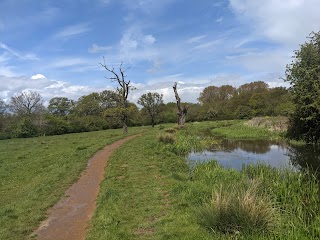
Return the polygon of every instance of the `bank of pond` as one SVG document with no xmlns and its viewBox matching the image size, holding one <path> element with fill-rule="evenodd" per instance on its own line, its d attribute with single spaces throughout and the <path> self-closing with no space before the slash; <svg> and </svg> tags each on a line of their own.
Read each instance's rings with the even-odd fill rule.
<svg viewBox="0 0 320 240">
<path fill-rule="evenodd" d="M 229 238 L 242 239 L 320 239 L 320 204 L 318 167 L 320 163 L 320 149 L 318 145 L 293 144 L 281 137 L 281 133 L 271 132 L 266 129 L 245 126 L 245 121 L 224 121 L 213 123 L 195 123 L 190 127 L 173 130 L 165 130 L 168 139 L 173 138 L 172 142 L 159 139 L 164 144 L 166 149 L 182 156 L 186 159 L 189 169 L 190 180 L 184 186 L 180 197 L 185 198 L 185 202 L 191 203 L 191 207 L 198 223 L 216 238 L 221 239 Z"/>
</svg>

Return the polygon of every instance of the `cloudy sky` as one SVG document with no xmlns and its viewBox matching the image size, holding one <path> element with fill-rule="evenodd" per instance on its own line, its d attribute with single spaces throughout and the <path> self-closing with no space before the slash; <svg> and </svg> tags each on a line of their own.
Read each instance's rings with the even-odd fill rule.
<svg viewBox="0 0 320 240">
<path fill-rule="evenodd" d="M 165 102 L 174 101 L 172 86 L 174 82 L 179 82 L 178 89 L 183 101 L 195 102 L 203 88 L 211 85 L 220 86 L 226 84 L 237 86 L 249 82 L 260 80 L 267 82 L 272 87 L 285 84 L 280 78 L 284 76 L 286 64 L 290 63 L 293 53 L 312 31 L 318 32 L 320 28 L 320 0 L 192 0 L 14 0 L 0 0 L 0 98 L 9 101 L 11 96 L 27 90 L 38 91 L 46 101 L 58 96 L 64 96 L 75 100 L 80 96 L 107 89 L 113 89 L 116 85 L 104 77 L 111 77 L 98 63 L 105 57 L 107 65 L 116 69 L 123 60 L 125 67 L 131 67 L 127 72 L 128 77 L 137 89 L 130 96 L 130 100 L 135 102 L 143 93 L 156 91 L 164 94 Z"/>
</svg>

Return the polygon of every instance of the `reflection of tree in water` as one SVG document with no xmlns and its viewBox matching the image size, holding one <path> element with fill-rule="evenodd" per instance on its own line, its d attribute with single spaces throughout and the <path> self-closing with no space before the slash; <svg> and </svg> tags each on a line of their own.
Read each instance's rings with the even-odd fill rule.
<svg viewBox="0 0 320 240">
<path fill-rule="evenodd" d="M 272 144 L 270 141 L 260 141 L 262 140 L 256 141 L 252 141 L 244 140 L 238 141 L 232 140 L 228 140 L 224 139 L 226 140 L 222 140 L 221 145 L 224 151 L 232 151 L 238 149 L 240 149 L 244 151 L 253 153 L 258 154 L 263 154 L 269 152 L 271 148 L 270 148 Z"/>
<path fill-rule="evenodd" d="M 304 169 L 308 169 L 315 173 L 316 171 L 319 181 L 320 179 L 320 172 L 319 174 L 320 168 L 320 146 L 309 144 L 311 145 L 296 146 L 292 146 L 288 147 L 288 155 L 292 164 L 297 168 L 301 170 Z"/>
</svg>

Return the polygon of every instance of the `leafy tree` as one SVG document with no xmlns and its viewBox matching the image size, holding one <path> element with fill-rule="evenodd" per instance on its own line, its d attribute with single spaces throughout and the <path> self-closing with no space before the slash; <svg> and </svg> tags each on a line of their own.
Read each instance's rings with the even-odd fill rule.
<svg viewBox="0 0 320 240">
<path fill-rule="evenodd" d="M 199 98 L 198 99 L 202 105 L 206 113 L 206 119 L 221 119 L 230 118 L 231 113 L 230 108 L 230 102 L 235 95 L 236 93 L 236 88 L 235 88 L 230 85 L 223 85 L 219 87 L 213 86 L 209 86 L 204 89 L 200 94 Z"/>
<path fill-rule="evenodd" d="M 78 116 L 99 116 L 102 111 L 100 101 L 100 97 L 99 93 L 94 92 L 88 95 L 82 96 L 81 96 L 75 104 L 75 106 L 72 112 Z"/>
<path fill-rule="evenodd" d="M 71 100 L 65 97 L 53 97 L 49 102 L 48 108 L 49 112 L 55 115 L 61 116 L 65 116 L 69 114 L 74 104 L 75 103 Z"/>
<path fill-rule="evenodd" d="M 163 94 L 148 92 L 150 93 L 144 94 L 139 98 L 138 103 L 139 104 L 144 107 L 144 108 L 148 113 L 150 117 L 152 126 L 153 128 L 156 122 L 156 118 L 158 117 L 160 111 L 160 107 L 163 103 Z"/>
<path fill-rule="evenodd" d="M 12 111 L 13 112 L 21 116 L 29 116 L 33 113 L 35 113 L 39 111 L 42 111 L 43 107 L 43 101 L 41 96 L 39 93 L 32 91 L 28 91 L 26 92 L 22 92 L 21 94 L 12 97 L 9 105 Z"/>
<path fill-rule="evenodd" d="M 110 90 L 104 90 L 99 94 L 100 100 L 100 105 L 103 111 L 104 110 L 108 108 L 113 108 L 117 107 L 121 105 L 121 100 L 119 94 L 114 91 Z"/>
<path fill-rule="evenodd" d="M 304 140 L 307 142 L 311 142 L 315 143 L 319 141 L 320 135 L 320 32 L 316 33 L 312 32 L 309 37 L 310 41 L 301 45 L 299 50 L 296 50 L 293 57 L 294 59 L 291 64 L 287 65 L 286 72 L 286 81 L 290 82 L 291 86 L 291 92 L 293 97 L 293 101 L 295 105 L 295 109 L 291 119 L 291 125 L 289 131 L 291 137 Z"/>
</svg>

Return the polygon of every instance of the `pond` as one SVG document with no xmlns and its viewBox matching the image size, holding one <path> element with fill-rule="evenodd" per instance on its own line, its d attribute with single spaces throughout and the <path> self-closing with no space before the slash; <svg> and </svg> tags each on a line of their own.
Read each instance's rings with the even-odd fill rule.
<svg viewBox="0 0 320 240">
<path fill-rule="evenodd" d="M 208 149 L 201 152 L 191 152 L 187 157 L 187 158 L 192 166 L 196 162 L 203 162 L 215 159 L 223 166 L 227 168 L 233 168 L 241 171 L 242 165 L 262 163 L 267 164 L 273 167 L 280 168 L 286 167 L 298 170 L 308 167 L 316 171 L 320 165 L 320 147 L 312 145 L 294 146 L 279 142 L 265 141 L 231 140 L 227 140 L 223 139 L 220 144 L 211 149 Z"/>
</svg>

